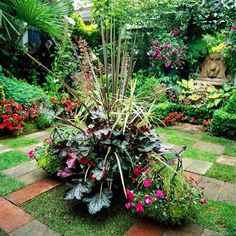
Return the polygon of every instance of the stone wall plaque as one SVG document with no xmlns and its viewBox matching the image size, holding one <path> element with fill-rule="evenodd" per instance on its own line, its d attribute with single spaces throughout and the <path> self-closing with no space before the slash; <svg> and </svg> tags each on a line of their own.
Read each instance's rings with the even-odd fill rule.
<svg viewBox="0 0 236 236">
<path fill-rule="evenodd" d="M 228 81 L 228 80 L 225 74 L 227 68 L 223 60 L 223 58 L 219 53 L 215 53 L 207 56 L 203 64 L 201 64 L 201 74 L 198 80 L 202 82 L 206 82 L 213 85 L 221 85 Z"/>
</svg>

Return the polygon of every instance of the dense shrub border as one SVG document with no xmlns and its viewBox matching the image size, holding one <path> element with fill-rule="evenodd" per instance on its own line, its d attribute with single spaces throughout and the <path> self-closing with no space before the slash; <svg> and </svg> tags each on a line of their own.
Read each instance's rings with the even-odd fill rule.
<svg viewBox="0 0 236 236">
<path fill-rule="evenodd" d="M 4 86 L 5 98 L 9 100 L 13 100 L 19 104 L 23 104 L 23 105 L 27 104 L 32 101 L 38 100 L 42 100 L 46 101 L 47 97 L 43 90 L 36 86 L 28 84 L 27 82 L 22 81 L 18 80 L 15 78 L 10 78 L 0 74 L 0 85 Z"/>
<path fill-rule="evenodd" d="M 229 138 L 236 139 L 236 114 L 231 114 L 225 111 L 225 109 L 220 109 L 215 112 L 209 129 L 209 132 L 217 136 L 223 136 L 227 138 Z"/>
</svg>

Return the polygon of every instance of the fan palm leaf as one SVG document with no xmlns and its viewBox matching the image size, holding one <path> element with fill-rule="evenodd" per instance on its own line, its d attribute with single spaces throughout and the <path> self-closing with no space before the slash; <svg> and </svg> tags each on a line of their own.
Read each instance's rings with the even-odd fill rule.
<svg viewBox="0 0 236 236">
<path fill-rule="evenodd" d="M 69 13 L 69 4 L 65 4 L 63 1 L 59 1 L 52 3 L 47 3 L 36 0 L 5 0 L 0 3 L 0 20 L 3 29 L 7 34 L 10 39 L 11 37 L 10 33 L 13 31 L 18 34 L 18 35 L 22 33 L 19 29 L 21 24 L 26 23 L 28 25 L 36 28 L 52 35 L 60 38 L 63 34 L 64 28 L 64 16 Z"/>
</svg>

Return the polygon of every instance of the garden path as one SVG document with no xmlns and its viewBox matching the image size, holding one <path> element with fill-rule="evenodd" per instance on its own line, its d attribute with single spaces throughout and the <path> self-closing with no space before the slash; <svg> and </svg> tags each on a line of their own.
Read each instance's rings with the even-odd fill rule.
<svg viewBox="0 0 236 236">
<path fill-rule="evenodd" d="M 4 159 L 7 152 L 13 155 L 17 152 L 22 153 L 26 153 L 38 146 L 42 144 L 43 140 L 49 137 L 49 131 L 44 131 L 26 135 L 22 139 L 14 140 L 0 140 L 0 178 L 9 178 L 6 187 L 13 186 L 12 190 L 0 191 L 0 230 L 0 235 L 25 236 L 39 236 L 43 235 L 52 236 L 60 235 L 60 229 L 55 230 L 51 222 L 41 223 L 42 216 L 33 217 L 30 212 L 26 213 L 22 206 L 30 200 L 36 199 L 39 195 L 43 196 L 47 192 L 57 187 L 60 183 L 56 180 L 48 177 L 44 171 L 38 168 L 34 160 L 21 162 L 1 168 L 1 158 Z M 236 166 L 236 143 L 230 141 L 207 136 L 200 133 L 197 127 L 189 126 L 191 127 L 175 127 L 176 131 L 172 129 L 158 129 L 161 139 L 165 145 L 178 151 L 186 144 L 189 148 L 183 155 L 183 166 L 187 177 L 195 179 L 201 186 L 205 186 L 205 194 L 209 199 L 226 204 L 236 205 L 236 178 L 235 174 Z M 222 234 L 213 231 L 201 225 L 192 223 L 179 227 L 172 228 L 151 223 L 144 220 L 136 220 L 132 226 L 128 229 L 122 229 L 126 236 L 160 236 L 186 235 L 203 236 L 217 236 Z M 21 182 L 22 184 L 15 187 L 11 181 Z M 44 202 L 37 206 L 40 208 Z M 53 208 L 50 214 L 54 214 Z M 72 235 L 81 235 L 79 233 Z"/>
</svg>

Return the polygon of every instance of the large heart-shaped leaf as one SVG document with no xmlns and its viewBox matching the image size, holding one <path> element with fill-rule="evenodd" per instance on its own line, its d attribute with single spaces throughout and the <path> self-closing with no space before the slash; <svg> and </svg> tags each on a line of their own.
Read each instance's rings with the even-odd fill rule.
<svg viewBox="0 0 236 236">
<path fill-rule="evenodd" d="M 84 185 L 80 183 L 73 188 L 73 189 L 68 192 L 65 198 L 67 200 L 72 200 L 76 198 L 77 200 L 81 200 L 85 193 L 90 193 L 91 189 L 91 187 L 87 185 Z"/>
<path fill-rule="evenodd" d="M 103 170 L 99 169 L 95 169 L 93 175 L 94 178 L 96 178 L 96 180 L 100 181 L 102 179 L 103 175 Z"/>
<path fill-rule="evenodd" d="M 83 201 L 89 203 L 87 204 L 88 208 L 90 214 L 95 214 L 101 210 L 103 208 L 108 208 L 110 205 L 110 200 L 112 196 L 112 192 L 107 188 L 100 193 L 102 194 L 98 193 L 97 194 L 91 197 L 84 198 Z"/>
</svg>

